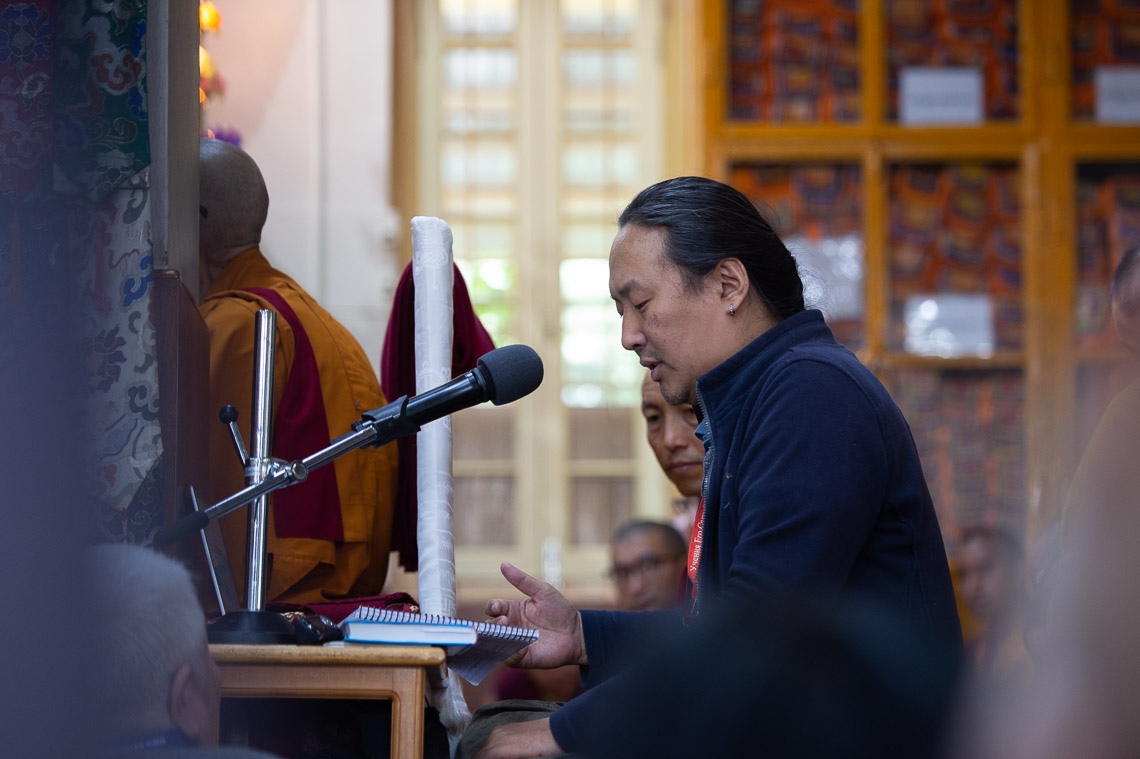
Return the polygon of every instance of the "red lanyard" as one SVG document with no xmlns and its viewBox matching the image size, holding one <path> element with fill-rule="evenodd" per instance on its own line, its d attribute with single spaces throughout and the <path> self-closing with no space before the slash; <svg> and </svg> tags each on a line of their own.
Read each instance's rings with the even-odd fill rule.
<svg viewBox="0 0 1140 759">
<path fill-rule="evenodd" d="M 692 531 L 690 537 L 690 542 L 688 551 L 687 572 L 691 585 L 691 599 L 695 599 L 697 594 L 698 570 L 703 539 L 704 519 L 703 520 L 705 503 L 703 496 L 699 502 Z"/>
</svg>

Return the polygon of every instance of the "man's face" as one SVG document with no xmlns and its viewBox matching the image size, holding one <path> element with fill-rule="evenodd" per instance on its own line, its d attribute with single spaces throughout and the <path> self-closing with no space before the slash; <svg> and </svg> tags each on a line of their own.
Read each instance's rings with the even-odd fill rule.
<svg viewBox="0 0 1140 759">
<path fill-rule="evenodd" d="M 660 536 L 653 531 L 638 531 L 612 546 L 613 567 L 611 571 L 617 590 L 619 607 L 624 610 L 648 610 L 672 608 L 676 603 L 684 565 L 684 556 L 668 553 Z"/>
<path fill-rule="evenodd" d="M 1006 556 L 998 539 L 990 536 L 979 535 L 970 538 L 960 546 L 956 564 L 958 579 L 957 585 L 963 599 L 972 612 L 982 619 L 988 621 L 1000 615 L 1015 604 L 1021 591 L 1021 573 L 1017 562 Z"/>
<path fill-rule="evenodd" d="M 691 404 L 674 406 L 665 402 L 656 382 L 647 375 L 642 386 L 642 410 L 646 423 L 647 439 L 661 467 L 683 496 L 700 496 L 702 487 L 704 448 L 694 432 L 698 422 Z"/>
<path fill-rule="evenodd" d="M 622 320 L 622 346 L 636 353 L 654 381 L 658 382 L 662 396 L 670 404 L 696 403 L 696 379 L 734 353 L 723 346 L 724 338 L 711 326 L 722 308 L 713 285 L 705 282 L 694 292 L 686 289 L 682 273 L 664 254 L 664 232 L 661 228 L 627 225 L 619 231 L 613 243 L 609 259 L 610 291 Z"/>
</svg>

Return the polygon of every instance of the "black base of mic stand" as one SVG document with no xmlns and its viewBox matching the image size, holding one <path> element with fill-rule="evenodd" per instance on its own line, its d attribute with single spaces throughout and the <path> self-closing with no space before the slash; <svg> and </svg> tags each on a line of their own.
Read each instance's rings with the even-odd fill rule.
<svg viewBox="0 0 1140 759">
<path fill-rule="evenodd" d="M 278 613 L 267 611 L 233 610 L 227 613 L 207 626 L 207 635 L 209 643 L 232 644 L 288 644 L 297 642 L 294 627 L 285 617 Z"/>
</svg>

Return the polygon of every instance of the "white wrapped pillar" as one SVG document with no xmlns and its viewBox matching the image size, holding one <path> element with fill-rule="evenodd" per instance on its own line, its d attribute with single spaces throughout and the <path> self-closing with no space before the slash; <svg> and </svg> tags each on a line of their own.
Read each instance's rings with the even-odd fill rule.
<svg viewBox="0 0 1140 759">
<path fill-rule="evenodd" d="M 456 610 L 455 552 L 452 532 L 453 492 L 451 419 L 446 417 L 423 426 L 417 437 L 417 490 L 418 508 L 417 539 L 419 559 L 418 598 L 423 613 L 455 616 Z M 448 225 L 439 218 L 416 216 L 412 220 L 415 338 L 416 396 L 452 380 L 453 282 L 452 234 Z M 457 675 L 450 673 L 446 686 L 432 692 L 431 699 L 448 731 L 453 755 L 457 741 L 471 719 Z"/>
</svg>

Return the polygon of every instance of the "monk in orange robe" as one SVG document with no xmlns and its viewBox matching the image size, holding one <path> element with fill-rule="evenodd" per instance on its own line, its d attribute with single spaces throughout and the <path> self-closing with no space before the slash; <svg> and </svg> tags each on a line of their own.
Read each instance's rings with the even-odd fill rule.
<svg viewBox="0 0 1140 759">
<path fill-rule="evenodd" d="M 204 138 L 200 147 L 200 309 L 210 334 L 210 397 L 212 410 L 229 404 L 238 408 L 240 429 L 248 436 L 252 398 L 256 312 L 266 308 L 277 312 L 272 455 L 291 462 L 326 448 L 330 440 L 349 432 L 364 413 L 386 404 L 374 367 L 355 338 L 288 275 L 272 267 L 258 246 L 267 214 L 269 197 L 261 174 L 253 159 L 234 145 Z M 397 475 L 397 446 L 390 444 L 380 447 L 361 447 L 311 471 L 304 482 L 273 492 L 268 513 L 266 602 L 300 603 L 381 593 L 387 573 Z M 245 487 L 244 470 L 224 424 L 211 424 L 210 451 L 211 504 Z M 239 597 L 244 599 L 248 511 L 243 507 L 219 519 Z"/>
</svg>

